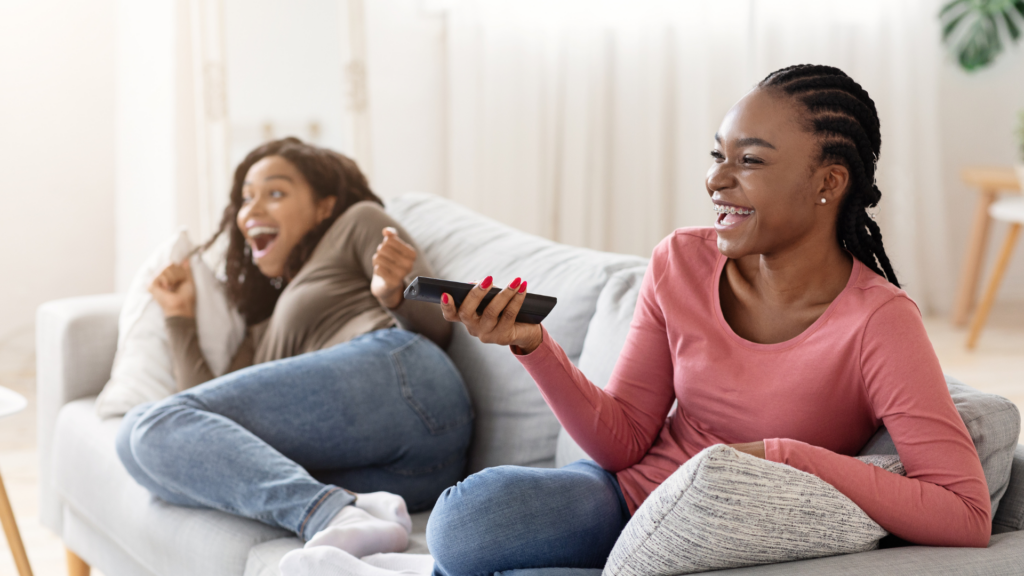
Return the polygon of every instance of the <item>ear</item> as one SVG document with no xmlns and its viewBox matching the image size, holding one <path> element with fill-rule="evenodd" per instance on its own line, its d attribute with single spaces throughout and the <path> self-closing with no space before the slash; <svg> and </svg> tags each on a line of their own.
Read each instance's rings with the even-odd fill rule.
<svg viewBox="0 0 1024 576">
<path fill-rule="evenodd" d="M 819 190 L 814 201 L 821 205 L 828 205 L 832 204 L 836 205 L 840 202 L 847 191 L 850 183 L 850 172 L 846 167 L 840 164 L 833 164 L 822 167 L 823 174 Z"/>
<path fill-rule="evenodd" d="M 331 196 L 320 199 L 318 203 L 316 212 L 317 222 L 320 223 L 331 215 L 334 209 L 337 199 L 335 196 Z"/>
</svg>

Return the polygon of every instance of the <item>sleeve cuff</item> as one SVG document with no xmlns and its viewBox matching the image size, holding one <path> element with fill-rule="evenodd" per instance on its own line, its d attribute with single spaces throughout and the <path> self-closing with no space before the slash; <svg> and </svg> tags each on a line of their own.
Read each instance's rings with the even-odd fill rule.
<svg viewBox="0 0 1024 576">
<path fill-rule="evenodd" d="M 168 329 L 172 331 L 178 331 L 192 329 L 196 328 L 196 321 L 195 317 L 177 316 L 169 316 L 165 318 L 165 324 Z"/>
<path fill-rule="evenodd" d="M 763 440 L 765 448 L 765 459 L 773 462 L 785 464 L 787 463 L 785 459 L 786 457 L 783 445 L 782 439 L 776 438 Z"/>
<path fill-rule="evenodd" d="M 537 348 L 531 352 L 526 354 L 522 354 L 516 353 L 512 346 L 508 346 L 516 358 L 527 367 L 543 361 L 551 357 L 553 351 L 550 346 L 554 342 L 545 328 L 541 323 L 542 337 L 541 343 Z"/>
</svg>

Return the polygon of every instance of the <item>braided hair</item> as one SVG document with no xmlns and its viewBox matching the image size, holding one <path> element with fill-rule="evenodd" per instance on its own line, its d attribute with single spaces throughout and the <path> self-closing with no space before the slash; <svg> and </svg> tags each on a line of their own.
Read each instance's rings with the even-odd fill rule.
<svg viewBox="0 0 1024 576">
<path fill-rule="evenodd" d="M 837 223 L 837 237 L 840 244 L 856 258 L 897 287 L 900 286 L 882 244 L 882 236 L 878 225 L 868 213 L 866 209 L 876 207 L 882 194 L 875 184 L 875 172 L 881 144 L 880 124 L 874 102 L 860 85 L 838 68 L 820 65 L 795 65 L 773 72 L 758 84 L 759 88 L 778 90 L 797 99 L 809 112 L 808 126 L 820 139 L 820 160 L 841 163 L 852 173 L 850 186 L 841 203 Z"/>
</svg>

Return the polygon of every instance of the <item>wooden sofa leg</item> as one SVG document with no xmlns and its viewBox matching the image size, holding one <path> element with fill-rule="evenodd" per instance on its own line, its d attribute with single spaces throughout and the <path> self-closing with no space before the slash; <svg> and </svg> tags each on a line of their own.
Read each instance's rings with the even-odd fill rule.
<svg viewBox="0 0 1024 576">
<path fill-rule="evenodd" d="M 68 576 L 90 576 L 91 567 L 86 563 L 71 550 L 66 548 L 66 555 L 68 571 Z"/>
</svg>

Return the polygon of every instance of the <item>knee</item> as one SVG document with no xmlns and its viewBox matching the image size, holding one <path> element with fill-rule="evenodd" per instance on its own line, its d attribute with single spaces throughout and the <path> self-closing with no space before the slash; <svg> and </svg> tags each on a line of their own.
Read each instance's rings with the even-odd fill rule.
<svg viewBox="0 0 1024 576">
<path fill-rule="evenodd" d="M 514 506 L 515 498 L 507 492 L 515 483 L 508 470 L 515 467 L 503 466 L 481 471 L 446 489 L 438 499 L 431 513 L 426 530 L 426 539 L 439 573 L 450 575 L 475 573 L 479 563 L 485 559 L 489 546 L 484 545 L 495 529 L 499 529 L 503 512 L 511 502 Z"/>
<path fill-rule="evenodd" d="M 182 410 L 191 408 L 191 400 L 177 395 L 159 402 L 148 403 L 132 409 L 125 417 L 118 431 L 116 442 L 118 455 L 127 467 L 130 462 L 148 469 L 159 462 L 161 455 L 168 451 L 168 444 L 174 442 L 174 429 L 180 428 L 174 420 L 176 414 Z"/>
</svg>

